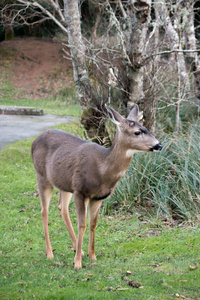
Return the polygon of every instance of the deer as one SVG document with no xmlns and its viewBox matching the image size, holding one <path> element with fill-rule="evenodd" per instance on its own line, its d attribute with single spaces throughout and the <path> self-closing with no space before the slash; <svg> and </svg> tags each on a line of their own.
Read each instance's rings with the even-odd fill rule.
<svg viewBox="0 0 200 300">
<path fill-rule="evenodd" d="M 48 259 L 53 259 L 53 254 L 50 241 L 48 227 L 48 217 L 49 205 L 53 188 L 59 189 L 59 196 L 58 207 L 72 242 L 75 253 L 74 264 L 74 268 L 78 270 L 82 268 L 82 257 L 84 254 L 82 247 L 83 238 L 86 228 L 86 220 L 87 208 L 89 205 L 89 236 L 88 255 L 91 260 L 96 260 L 95 249 L 95 232 L 98 216 L 103 200 L 111 195 L 114 191 L 118 181 L 125 173 L 129 166 L 133 156 L 137 152 L 141 152 L 158 151 L 162 149 L 161 143 L 139 122 L 140 117 L 138 105 L 135 105 L 126 118 L 109 106 L 105 106 L 108 112 L 109 118 L 117 127 L 116 133 L 111 146 L 107 148 L 96 143 L 85 140 L 60 130 L 51 129 L 41 134 L 33 141 L 31 149 L 33 162 L 37 175 L 37 182 L 39 193 L 41 208 L 41 214 L 46 244 L 46 254 Z M 77 239 L 69 216 L 69 204 L 73 194 L 78 222 L 78 237 Z"/>
</svg>

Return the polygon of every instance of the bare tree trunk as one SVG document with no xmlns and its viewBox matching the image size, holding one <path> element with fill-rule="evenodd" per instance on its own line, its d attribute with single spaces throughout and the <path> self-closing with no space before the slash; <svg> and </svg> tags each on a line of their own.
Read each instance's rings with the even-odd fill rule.
<svg viewBox="0 0 200 300">
<path fill-rule="evenodd" d="M 175 62 L 176 60 L 177 64 L 177 73 L 178 71 L 177 77 L 178 81 L 177 84 L 178 88 L 177 92 L 178 96 L 178 99 L 176 103 L 176 117 L 175 132 L 178 132 L 179 128 L 180 116 L 180 108 L 181 102 L 183 98 L 182 94 L 183 95 L 190 90 L 190 86 L 189 77 L 187 72 L 185 59 L 184 54 L 181 50 L 183 49 L 182 48 L 181 44 L 182 40 L 182 36 L 181 23 L 179 23 L 179 29 L 177 30 L 176 26 L 176 22 L 172 23 L 167 5 L 168 4 L 166 0 L 161 0 L 159 8 L 158 8 L 160 16 L 160 24 L 162 24 L 165 29 L 168 39 L 170 43 L 169 45 L 172 50 L 180 50 L 180 51 L 175 54 L 171 55 L 171 63 Z M 181 13 L 180 6 L 181 5 L 177 6 L 178 12 L 177 14 L 179 19 L 181 18 Z"/>
<path fill-rule="evenodd" d="M 175 128 L 174 132 L 177 133 L 178 133 L 180 125 L 180 105 L 182 100 L 181 93 L 181 71 L 179 70 L 180 64 L 177 63 L 178 75 L 178 87 L 177 85 L 178 93 L 178 99 L 176 103 L 176 115 Z"/>
<path fill-rule="evenodd" d="M 173 49 L 179 49 L 180 44 L 181 42 L 181 38 L 178 33 L 176 29 L 174 27 L 171 20 L 167 6 L 167 1 L 165 0 L 160 0 L 159 11 L 160 18 L 160 22 L 164 27 L 167 35 L 170 42 L 170 48 Z M 177 61 L 178 67 L 183 85 L 188 89 L 189 85 L 189 79 L 188 74 L 186 68 L 185 60 L 183 52 L 178 52 L 177 57 Z"/>
<path fill-rule="evenodd" d="M 154 48 L 154 52 L 157 53 L 159 52 L 159 44 L 160 36 L 159 29 L 160 31 L 159 20 L 160 16 L 159 15 L 159 10 L 160 0 L 154 0 L 154 4 L 155 18 L 156 20 L 154 26 L 154 44 L 153 42 Z M 157 104 L 157 100 L 154 94 L 153 96 L 151 108 L 151 126 L 147 126 L 150 127 L 153 134 L 156 134 L 156 118 Z M 154 60 L 149 63 L 151 63 L 152 75 L 154 76 L 153 78 L 154 90 L 155 88 L 155 76 L 157 76 L 157 74 L 156 74 L 159 67 L 160 56 L 156 55 L 158 56 L 155 56 Z"/>
<path fill-rule="evenodd" d="M 92 36 L 92 40 L 93 40 L 95 41 L 97 37 L 97 31 L 101 18 L 101 12 L 102 8 L 98 2 L 97 5 L 98 11 L 97 15 L 96 20 L 93 31 Z"/>
<path fill-rule="evenodd" d="M 141 3 L 141 1 L 130 1 L 129 8 L 129 17 L 131 21 L 130 25 L 130 38 L 129 43 L 127 46 L 129 56 L 132 66 L 128 66 L 128 75 L 127 73 L 128 79 L 129 104 L 131 107 L 135 103 L 139 103 L 139 104 L 143 101 L 144 97 L 143 84 L 143 58 L 145 54 L 144 52 L 146 43 L 146 37 L 148 26 L 148 19 L 150 12 L 151 0 L 146 1 Z"/>
<path fill-rule="evenodd" d="M 72 59 L 74 75 L 74 79 L 77 89 L 80 103 L 82 107 L 86 107 L 89 102 L 90 104 L 91 98 L 91 87 L 86 66 L 86 60 L 85 58 L 86 54 L 86 50 L 85 46 L 83 42 L 81 31 L 80 16 L 78 4 L 80 2 L 77 0 L 64 0 L 64 12 L 65 20 L 67 24 L 68 34 L 68 42 L 70 46 L 70 50 Z"/>
<path fill-rule="evenodd" d="M 14 31 L 12 25 L 11 18 L 12 20 L 12 10 L 8 8 L 9 9 L 5 9 L 5 14 L 4 12 L 5 18 L 4 22 L 5 36 L 5 40 L 9 40 L 14 38 Z"/>
<path fill-rule="evenodd" d="M 143 111 L 145 125 L 151 127 L 153 123 L 151 119 L 155 117 L 152 107 L 152 103 L 148 102 L 144 92 L 144 75 L 146 62 L 144 58 L 147 53 L 149 39 L 149 34 L 146 33 L 149 27 L 150 16 L 151 0 L 142 1 L 138 0 L 132 0 L 129 2 L 128 11 L 129 27 L 128 38 L 126 44 L 127 51 L 131 64 L 127 64 L 126 69 L 126 73 L 125 75 L 127 78 L 125 82 L 127 82 L 126 89 L 128 97 L 125 98 L 128 112 L 135 103 L 139 104 L 141 111 Z M 148 120 L 148 124 L 147 124 L 145 120 Z"/>
<path fill-rule="evenodd" d="M 196 86 L 196 95 L 198 107 L 198 119 L 200 119 L 200 64 L 199 64 L 194 73 Z"/>
<path fill-rule="evenodd" d="M 74 78 L 78 93 L 79 97 L 79 101 L 81 105 L 83 110 L 81 118 L 81 122 L 84 126 L 87 132 L 88 136 L 97 142 L 101 144 L 106 142 L 105 139 L 108 135 L 106 130 L 104 118 L 102 118 L 102 114 L 101 107 L 98 106 L 97 96 L 93 93 L 88 73 L 86 67 L 86 48 L 82 38 L 80 17 L 79 6 L 78 8 L 79 0 L 64 0 L 64 9 L 65 19 L 67 24 L 68 34 L 68 41 L 70 48 L 73 66 Z"/>
<path fill-rule="evenodd" d="M 160 17 L 159 12 L 160 0 L 154 0 L 154 7 L 156 22 L 155 26 L 156 26 L 155 30 L 154 39 L 154 49 L 155 53 L 158 53 L 159 51 L 159 42 L 160 36 L 159 32 L 160 26 L 160 21 L 159 23 Z M 155 58 L 155 63 L 157 64 L 160 59 L 159 55 L 158 57 L 157 55 Z"/>
<path fill-rule="evenodd" d="M 194 5 L 194 1 L 190 0 L 183 4 L 186 6 L 186 10 L 184 15 L 183 18 L 184 29 L 186 45 L 187 50 L 192 50 L 195 52 L 190 52 L 186 54 L 186 57 L 191 71 L 193 71 L 195 84 L 197 104 L 198 106 L 198 116 L 200 116 L 200 60 L 196 51 L 196 41 L 194 23 L 194 10 L 193 12 Z"/>
</svg>

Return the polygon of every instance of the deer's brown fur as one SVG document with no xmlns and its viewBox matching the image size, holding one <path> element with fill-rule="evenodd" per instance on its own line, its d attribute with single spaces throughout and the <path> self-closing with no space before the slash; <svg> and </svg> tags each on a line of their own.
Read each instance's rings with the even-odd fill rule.
<svg viewBox="0 0 200 300">
<path fill-rule="evenodd" d="M 60 192 L 60 197 L 58 206 L 72 241 L 74 249 L 76 253 L 74 261 L 76 270 L 81 268 L 82 244 L 84 234 L 86 226 L 86 219 L 87 205 L 89 202 L 90 231 L 90 235 L 88 251 L 89 257 L 94 260 L 96 259 L 94 247 L 94 239 L 95 231 L 98 215 L 103 199 L 112 194 L 118 181 L 123 175 L 128 168 L 134 153 L 138 151 L 143 151 L 160 150 L 161 146 L 155 137 L 150 134 L 147 129 L 138 122 L 138 108 L 136 105 L 129 115 L 127 119 L 122 117 L 118 112 L 111 108 L 107 108 L 112 120 L 117 126 L 117 132 L 112 145 L 109 149 L 94 143 L 89 142 L 59 130 L 49 130 L 36 138 L 32 145 L 32 156 L 37 175 L 37 180 L 41 203 L 41 211 L 45 236 L 47 257 L 52 259 L 53 255 L 48 232 L 48 212 L 49 204 L 53 188 L 56 187 Z M 77 240 L 69 217 L 68 206 L 73 192 L 78 219 L 78 238 Z"/>
</svg>

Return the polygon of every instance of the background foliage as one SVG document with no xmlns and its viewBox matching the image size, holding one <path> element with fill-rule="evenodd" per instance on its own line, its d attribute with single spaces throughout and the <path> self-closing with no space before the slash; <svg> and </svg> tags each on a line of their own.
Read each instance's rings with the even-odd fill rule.
<svg viewBox="0 0 200 300">
<path fill-rule="evenodd" d="M 144 111 L 144 123 L 163 141 L 164 147 L 163 151 L 157 155 L 136 155 L 126 176 L 121 180 L 114 196 L 106 202 L 104 209 L 108 213 L 111 208 L 132 210 L 141 207 L 147 215 L 153 213 L 162 217 L 183 220 L 199 219 L 199 154 L 198 77 L 198 53 L 191 46 L 189 38 L 193 37 L 197 50 L 199 46 L 199 1 L 177 1 L 145 2 L 146 16 L 137 1 L 128 2 L 96 1 L 87 0 L 80 3 L 82 33 L 86 49 L 86 66 L 92 88 L 96 94 L 95 98 L 98 103 L 91 102 L 90 110 L 81 116 L 89 116 L 89 122 L 81 122 L 88 128 L 86 136 L 92 138 L 95 132 L 93 126 L 105 122 L 100 113 L 94 116 L 98 122 L 92 119 L 90 113 L 99 112 L 102 103 L 109 99 L 113 105 L 126 114 L 131 101 L 137 102 Z M 36 1 L 37 6 L 32 5 L 32 1 L 19 1 L 3 0 L 1 4 L 1 39 L 6 38 L 6 32 L 13 31 L 13 36 L 35 36 L 52 37 L 57 40 L 67 42 L 67 34 L 61 30 L 59 23 L 55 23 L 54 17 L 67 28 L 67 24 L 63 20 L 65 13 L 62 0 L 57 2 L 57 8 L 51 4 L 55 1 Z M 77 104 L 77 97 L 73 86 L 66 89 L 58 90 L 56 96 L 48 99 L 35 102 L 36 106 L 42 105 L 49 111 L 54 111 L 58 113 L 69 104 L 63 99 L 70 95 Z M 142 89 L 135 99 L 130 98 L 130 91 L 124 75 L 132 71 L 137 78 L 134 84 L 140 79 L 143 83 Z M 16 90 L 12 90 L 8 81 L 2 80 L 3 100 L 6 105 L 16 103 L 15 98 Z M 145 35 L 147 39 L 135 53 L 135 58 L 129 47 L 133 47 L 130 41 L 141 42 L 135 34 L 131 27 Z M 112 137 L 114 130 L 108 121 L 104 127 L 104 135 L 108 133 Z M 130 69 L 124 60 L 123 54 L 128 59 L 132 60 L 133 65 Z M 2 48 L 2 60 L 8 60 L 6 50 Z M 78 105 L 69 108 L 75 114 L 79 114 Z M 20 99 L 18 94 L 18 104 L 24 103 L 28 105 L 29 101 Z M 114 77 L 109 77 L 109 70 L 112 66 Z M 129 42 L 122 39 L 129 38 Z M 189 50 L 193 52 L 180 52 Z M 158 55 L 158 51 L 163 54 Z"/>
</svg>

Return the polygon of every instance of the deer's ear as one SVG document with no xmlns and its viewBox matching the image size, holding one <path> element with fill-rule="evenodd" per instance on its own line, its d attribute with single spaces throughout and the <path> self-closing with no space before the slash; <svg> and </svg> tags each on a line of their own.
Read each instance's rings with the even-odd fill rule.
<svg viewBox="0 0 200 300">
<path fill-rule="evenodd" d="M 107 106 L 106 104 L 105 106 L 109 114 L 111 120 L 114 124 L 119 125 L 120 125 L 120 124 L 124 119 L 119 113 L 112 108 Z"/>
<path fill-rule="evenodd" d="M 127 118 L 128 119 L 133 121 L 137 121 L 139 122 L 143 117 L 141 113 L 139 113 L 139 108 L 137 104 L 136 104 L 130 112 Z"/>
</svg>

